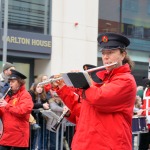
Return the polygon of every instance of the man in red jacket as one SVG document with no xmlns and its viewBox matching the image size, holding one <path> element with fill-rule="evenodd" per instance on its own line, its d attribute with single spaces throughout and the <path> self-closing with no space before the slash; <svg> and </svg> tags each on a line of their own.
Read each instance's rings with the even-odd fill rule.
<svg viewBox="0 0 150 150">
<path fill-rule="evenodd" d="M 33 104 L 32 99 L 29 93 L 25 88 L 25 82 L 26 76 L 25 76 L 21 73 L 15 70 L 12 70 L 11 69 L 12 73 L 9 78 L 10 86 L 11 90 L 8 93 L 5 98 L 1 98 L 0 101 L 0 116 L 2 120 L 4 130 L 2 136 L 0 140 L 0 150 L 11 150 L 9 149 L 18 150 L 27 150 L 27 148 L 29 145 L 29 117 L 33 107 Z"/>
<path fill-rule="evenodd" d="M 96 73 L 97 77 L 103 82 L 99 83 L 93 83 L 89 88 L 85 89 L 78 93 L 74 92 L 70 87 L 67 87 L 63 81 L 59 81 L 55 82 L 52 86 L 57 88 L 57 93 L 68 107 L 71 110 L 70 115 L 76 116 L 78 119 L 76 130 L 72 143 L 72 150 L 89 150 L 93 149 L 98 150 L 132 150 L 132 129 L 131 131 L 133 108 L 136 95 L 136 84 L 134 78 L 131 74 L 131 70 L 133 66 L 133 63 L 130 59 L 127 53 L 126 48 L 130 43 L 129 39 L 121 34 L 111 33 L 103 33 L 98 36 L 98 42 L 100 46 L 102 54 L 102 58 L 103 64 L 108 67 L 105 67 L 106 70 L 100 71 Z M 116 65 L 107 66 L 111 64 L 112 64 L 116 62 Z"/>
</svg>

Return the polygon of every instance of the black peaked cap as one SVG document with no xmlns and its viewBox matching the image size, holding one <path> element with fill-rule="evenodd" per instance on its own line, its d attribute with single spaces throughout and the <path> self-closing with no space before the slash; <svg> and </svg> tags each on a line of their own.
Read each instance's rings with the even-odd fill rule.
<svg viewBox="0 0 150 150">
<path fill-rule="evenodd" d="M 83 69 L 86 70 L 91 69 L 97 67 L 97 66 L 89 64 L 85 64 L 84 66 L 83 64 Z"/>
<path fill-rule="evenodd" d="M 125 48 L 130 44 L 130 40 L 125 36 L 124 35 L 110 32 L 106 33 L 108 32 L 100 34 L 99 35 L 97 39 L 100 46 L 101 50 L 104 49 L 108 49 L 121 48 Z"/>
<path fill-rule="evenodd" d="M 21 73 L 15 70 L 13 70 L 11 69 L 12 74 L 10 76 L 8 79 L 11 80 L 20 79 L 18 78 L 22 79 L 26 79 L 27 77 Z"/>
</svg>

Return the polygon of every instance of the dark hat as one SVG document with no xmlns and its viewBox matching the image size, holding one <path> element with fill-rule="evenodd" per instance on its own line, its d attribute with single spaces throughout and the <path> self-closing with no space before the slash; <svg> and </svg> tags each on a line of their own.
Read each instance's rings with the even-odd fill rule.
<svg viewBox="0 0 150 150">
<path fill-rule="evenodd" d="M 12 63 L 6 62 L 3 67 L 3 72 L 8 69 L 12 67 L 15 67 Z"/>
<path fill-rule="evenodd" d="M 89 64 L 85 64 L 84 66 L 83 64 L 83 69 L 86 70 L 91 69 L 96 67 L 96 66 Z"/>
<path fill-rule="evenodd" d="M 109 33 L 103 33 L 99 35 L 97 39 L 101 49 L 99 50 L 106 49 L 111 49 L 122 48 L 126 48 L 130 43 L 129 39 L 123 35 L 115 33 L 107 32 Z"/>
<path fill-rule="evenodd" d="M 148 77 L 143 77 L 143 83 L 144 87 L 150 87 L 150 79 L 146 78 Z"/>
<path fill-rule="evenodd" d="M 103 82 L 102 81 L 101 78 L 100 80 L 96 74 L 98 71 L 93 71 L 89 73 L 89 74 L 94 82 L 99 83 Z M 86 70 L 94 68 L 98 67 L 97 66 L 89 64 L 85 64 L 84 66 L 83 64 L 83 69 Z"/>
<path fill-rule="evenodd" d="M 26 79 L 27 77 L 21 73 L 15 70 L 13 70 L 11 69 L 12 74 L 10 76 L 8 79 L 11 80 L 16 80 L 20 78 L 21 79 Z"/>
</svg>

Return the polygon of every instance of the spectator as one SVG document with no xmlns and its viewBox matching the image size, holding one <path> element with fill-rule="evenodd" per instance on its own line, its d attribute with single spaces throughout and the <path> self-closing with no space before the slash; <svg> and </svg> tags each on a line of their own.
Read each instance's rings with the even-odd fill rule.
<svg viewBox="0 0 150 150">
<path fill-rule="evenodd" d="M 1 74 L 0 75 L 0 99 L 2 97 L 9 87 L 8 79 L 11 74 L 11 69 L 15 69 L 15 67 L 12 63 L 6 62 L 3 67 L 2 70 Z"/>
<path fill-rule="evenodd" d="M 49 83 L 43 85 L 44 87 L 44 91 L 45 89 L 46 95 L 47 97 L 45 98 L 50 99 L 52 97 L 51 90 L 51 84 Z M 40 74 L 37 78 L 37 82 L 43 82 L 47 80 L 48 80 L 48 76 L 46 75 L 41 74 L 41 76 Z"/>
<path fill-rule="evenodd" d="M 143 100 L 143 96 L 144 88 L 143 86 L 137 86 L 137 95 L 141 97 L 142 101 Z"/>
<path fill-rule="evenodd" d="M 134 115 L 141 115 L 141 114 L 143 110 L 141 109 L 142 105 L 142 101 L 140 96 L 137 95 L 136 98 L 134 107 L 133 111 Z"/>
<path fill-rule="evenodd" d="M 52 98 L 49 100 L 50 108 L 57 116 L 61 116 L 61 115 L 63 112 L 63 108 L 64 106 L 61 100 L 58 96 L 57 93 L 54 92 L 53 94 L 53 98 Z M 50 132 L 50 150 L 56 150 L 56 131 L 55 131 L 51 129 Z M 58 149 L 60 149 L 61 145 L 60 146 L 61 142 L 61 125 L 59 129 L 58 127 L 58 133 L 57 131 L 58 135 Z M 57 120 L 53 121 L 51 125 L 52 127 L 56 124 Z M 51 121 L 49 120 L 48 120 L 49 122 Z"/>
<path fill-rule="evenodd" d="M 49 109 L 48 99 L 47 101 L 46 96 L 46 94 L 44 90 L 43 86 L 38 85 L 38 83 L 34 83 L 30 89 L 29 93 L 31 94 L 34 105 L 33 109 L 35 110 L 31 112 L 33 113 L 32 114 L 37 121 L 41 128 L 40 130 L 36 130 L 32 131 L 33 138 L 31 140 L 32 145 L 32 149 L 36 149 L 36 146 L 37 146 L 39 150 L 41 150 L 45 148 L 46 148 L 47 144 L 47 133 L 48 131 L 46 129 L 46 121 L 44 117 L 42 115 L 40 111 L 40 109 Z M 36 145 L 36 142 L 38 138 L 38 144 Z M 42 140 L 42 139 L 44 138 L 44 144 Z"/>
</svg>

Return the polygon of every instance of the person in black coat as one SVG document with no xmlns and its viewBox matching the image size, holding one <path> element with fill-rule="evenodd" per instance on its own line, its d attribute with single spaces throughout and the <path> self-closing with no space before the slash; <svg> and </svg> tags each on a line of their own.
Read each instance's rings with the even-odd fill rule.
<svg viewBox="0 0 150 150">
<path fill-rule="evenodd" d="M 38 148 L 39 150 L 44 149 L 47 145 L 47 133 L 48 131 L 46 129 L 46 119 L 43 117 L 41 112 L 39 111 L 42 109 L 49 109 L 49 104 L 47 99 L 46 98 L 46 92 L 44 90 L 43 86 L 39 85 L 38 82 L 36 83 L 34 83 L 31 87 L 29 91 L 30 94 L 32 98 L 34 105 L 33 109 L 32 114 L 41 128 L 40 130 L 36 130 L 32 131 L 33 138 L 31 139 L 32 145 L 31 144 L 32 149 L 35 149 L 37 145 L 36 146 L 36 141 L 38 137 Z M 44 143 L 42 142 L 43 140 L 44 137 Z"/>
</svg>

